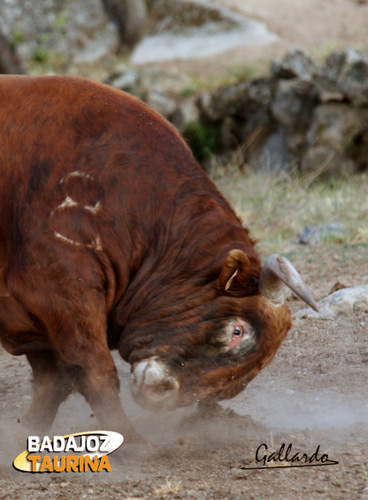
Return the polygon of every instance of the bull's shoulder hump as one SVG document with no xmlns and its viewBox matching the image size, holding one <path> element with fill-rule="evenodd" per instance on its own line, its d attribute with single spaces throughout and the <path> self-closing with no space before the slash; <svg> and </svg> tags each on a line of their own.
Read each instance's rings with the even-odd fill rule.
<svg viewBox="0 0 368 500">
<path fill-rule="evenodd" d="M 142 126 L 150 126 L 153 122 L 156 126 L 171 132 L 184 144 L 185 143 L 176 130 L 167 120 L 154 110 L 134 96 L 106 84 L 75 76 L 46 75 L 42 76 L 0 75 L 0 101 L 18 100 L 25 101 L 29 98 L 39 100 L 43 106 L 43 112 L 46 113 L 53 103 L 60 103 L 60 114 L 77 115 L 83 108 L 84 112 L 88 107 L 91 114 L 97 114 L 112 122 L 122 114 L 141 118 Z M 67 108 L 68 104 L 73 106 Z"/>
</svg>

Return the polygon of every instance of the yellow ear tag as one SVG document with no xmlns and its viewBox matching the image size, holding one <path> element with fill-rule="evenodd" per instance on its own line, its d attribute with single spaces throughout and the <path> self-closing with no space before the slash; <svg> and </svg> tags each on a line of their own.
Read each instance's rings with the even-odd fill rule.
<svg viewBox="0 0 368 500">
<path fill-rule="evenodd" d="M 236 269 L 234 273 L 232 275 L 227 282 L 225 287 L 225 291 L 226 291 L 230 288 L 232 283 L 238 272 L 238 269 Z"/>
</svg>

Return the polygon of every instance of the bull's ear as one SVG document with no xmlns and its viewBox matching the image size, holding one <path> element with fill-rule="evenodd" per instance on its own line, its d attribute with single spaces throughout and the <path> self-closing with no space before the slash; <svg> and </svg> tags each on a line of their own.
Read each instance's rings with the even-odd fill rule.
<svg viewBox="0 0 368 500">
<path fill-rule="evenodd" d="M 246 283 L 250 277 L 251 267 L 249 259 L 245 253 L 240 250 L 234 249 L 229 252 L 224 263 L 218 282 L 218 286 L 223 290 L 227 291 L 233 286 Z"/>
</svg>

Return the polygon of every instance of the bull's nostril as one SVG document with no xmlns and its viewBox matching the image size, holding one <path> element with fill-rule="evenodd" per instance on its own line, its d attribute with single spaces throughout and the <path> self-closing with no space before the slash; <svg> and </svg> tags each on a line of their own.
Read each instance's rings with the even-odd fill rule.
<svg viewBox="0 0 368 500">
<path fill-rule="evenodd" d="M 170 372 L 169 368 L 159 359 L 155 357 L 140 362 L 133 366 L 131 381 L 131 389 L 134 397 L 141 405 L 157 409 L 165 409 L 165 407 L 174 407 L 173 403 L 179 390 L 179 383 L 176 379 Z"/>
<path fill-rule="evenodd" d="M 147 361 L 144 361 L 137 363 L 133 366 L 132 377 L 131 375 L 131 380 L 139 386 L 144 382 L 146 369 L 147 369 L 148 362 Z"/>
</svg>

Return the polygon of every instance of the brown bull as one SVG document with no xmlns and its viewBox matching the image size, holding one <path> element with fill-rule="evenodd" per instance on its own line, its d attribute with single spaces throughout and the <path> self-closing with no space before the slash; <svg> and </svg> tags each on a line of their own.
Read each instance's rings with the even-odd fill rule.
<svg viewBox="0 0 368 500">
<path fill-rule="evenodd" d="M 46 431 L 51 425 L 60 403 L 75 389 L 88 400 L 102 426 L 123 431 L 128 440 L 137 438 L 122 409 L 119 398 L 119 381 L 110 350 L 118 348 L 122 358 L 131 364 L 131 389 L 136 400 L 147 407 L 168 409 L 203 401 L 214 401 L 233 397 L 240 392 L 274 356 L 291 325 L 290 309 L 282 303 L 281 279 L 314 308 L 314 301 L 298 274 L 287 260 L 273 255 L 262 268 L 252 240 L 233 211 L 193 158 L 191 152 L 173 128 L 157 114 L 131 96 L 103 85 L 77 78 L 1 76 L 0 81 L 0 273 L 0 331 L 2 346 L 13 355 L 25 354 L 33 370 L 34 388 L 33 402 L 24 420 L 29 427 Z"/>
</svg>

